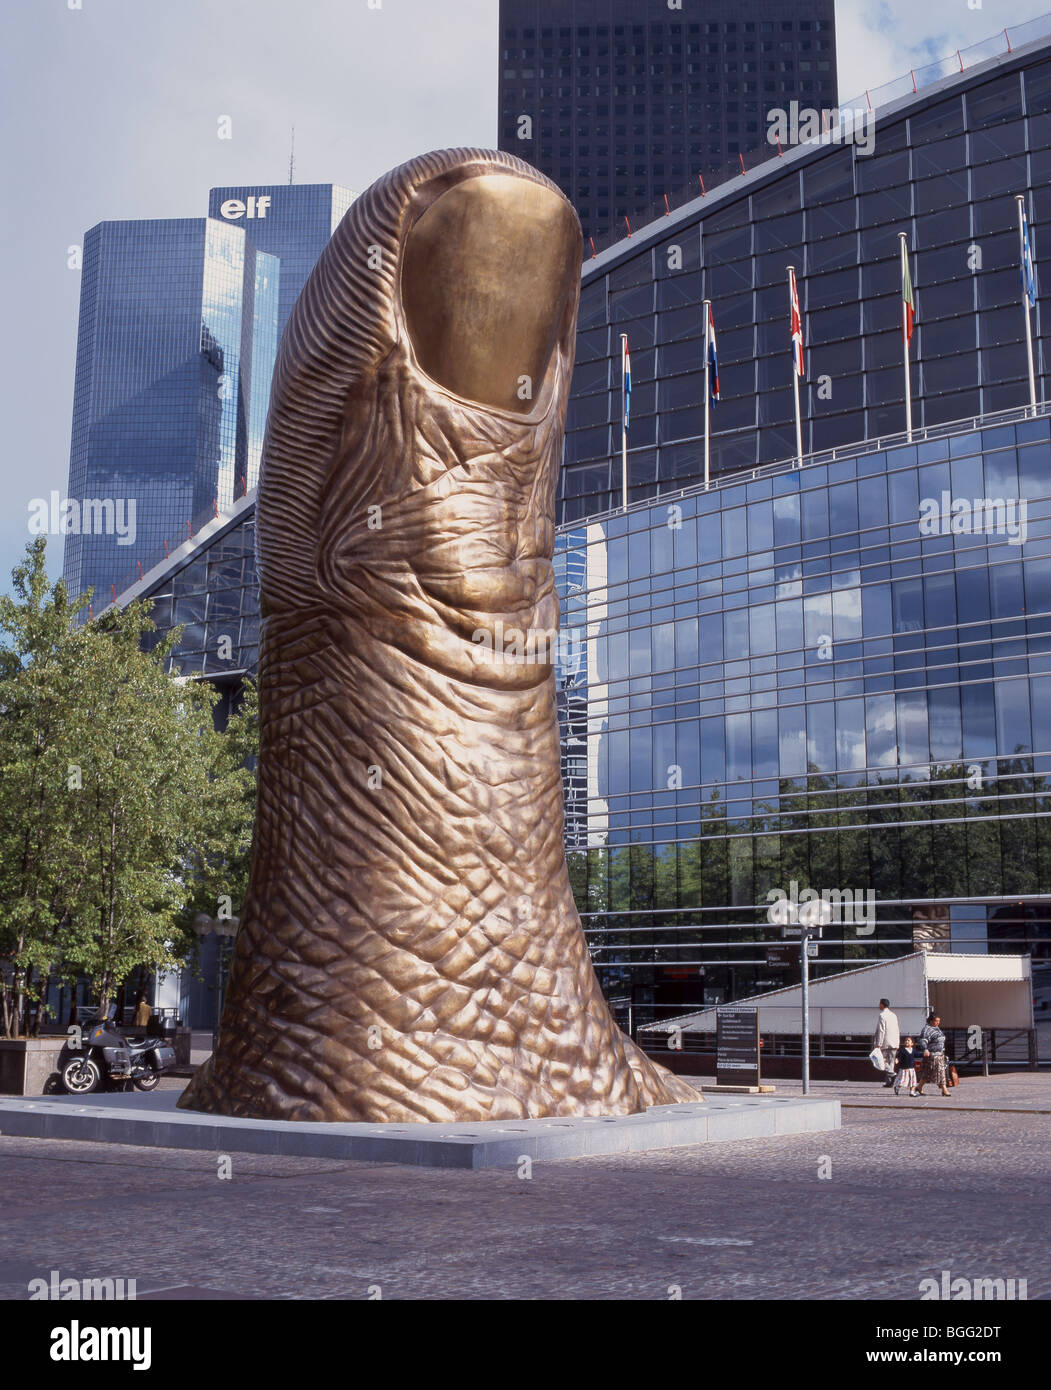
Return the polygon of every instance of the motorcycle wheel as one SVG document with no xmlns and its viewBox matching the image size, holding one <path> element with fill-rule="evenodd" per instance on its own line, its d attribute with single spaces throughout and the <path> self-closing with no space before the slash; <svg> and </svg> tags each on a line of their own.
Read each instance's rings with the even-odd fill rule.
<svg viewBox="0 0 1051 1390">
<path fill-rule="evenodd" d="M 151 1069 L 149 1073 L 134 1079 L 134 1087 L 141 1091 L 151 1091 L 155 1089 L 159 1083 L 160 1075 L 156 1070 Z"/>
<path fill-rule="evenodd" d="M 101 1081 L 101 1073 L 98 1065 L 92 1058 L 75 1058 L 66 1065 L 61 1074 L 62 1084 L 67 1093 L 73 1095 L 87 1094 L 98 1089 Z"/>
</svg>

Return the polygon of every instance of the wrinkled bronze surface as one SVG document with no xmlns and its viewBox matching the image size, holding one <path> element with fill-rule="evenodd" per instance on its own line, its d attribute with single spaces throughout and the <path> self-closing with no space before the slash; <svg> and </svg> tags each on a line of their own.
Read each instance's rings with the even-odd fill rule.
<svg viewBox="0 0 1051 1390">
<path fill-rule="evenodd" d="M 649 1062 L 615 1027 L 594 975 L 567 877 L 553 670 L 548 660 L 505 660 L 479 633 L 556 630 L 559 614 L 552 569 L 554 497 L 573 354 L 580 259 L 580 225 L 563 195 L 536 170 L 507 154 L 455 149 L 420 157 L 385 176 L 356 202 L 335 233 L 299 299 L 279 347 L 256 514 L 262 609 L 259 791 L 250 889 L 243 910 L 217 1051 L 179 1100 L 186 1109 L 291 1120 L 443 1121 L 636 1112 L 650 1105 L 700 1098 L 691 1086 Z"/>
</svg>

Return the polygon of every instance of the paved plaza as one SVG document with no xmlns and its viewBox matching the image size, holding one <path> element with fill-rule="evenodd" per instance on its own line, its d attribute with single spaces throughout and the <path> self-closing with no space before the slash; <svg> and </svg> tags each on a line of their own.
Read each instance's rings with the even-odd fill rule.
<svg viewBox="0 0 1051 1390">
<path fill-rule="evenodd" d="M 869 1083 L 815 1083 L 814 1092 L 842 1100 L 844 1128 L 835 1132 L 535 1164 L 528 1178 L 512 1167 L 471 1172 L 233 1154 L 229 1179 L 214 1153 L 0 1137 L 0 1175 L 6 1199 L 0 1225 L 0 1299 L 25 1299 L 29 1280 L 57 1268 L 62 1276 L 136 1278 L 139 1294 L 180 1289 L 170 1296 L 285 1299 L 501 1299 L 667 1299 L 680 1289 L 682 1299 L 917 1299 L 920 1281 L 949 1269 L 954 1277 L 1027 1279 L 1029 1300 L 1051 1298 L 1047 1251 L 1051 1204 L 1047 1175 L 1051 1143 L 1051 1076 L 1022 1073 L 964 1082 L 951 1099 L 897 1100 Z"/>
</svg>

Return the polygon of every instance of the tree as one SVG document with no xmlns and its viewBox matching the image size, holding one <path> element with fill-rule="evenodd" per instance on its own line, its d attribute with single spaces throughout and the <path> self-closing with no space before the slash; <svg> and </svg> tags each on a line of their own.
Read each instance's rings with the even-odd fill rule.
<svg viewBox="0 0 1051 1390">
<path fill-rule="evenodd" d="M 195 920 L 201 913 L 213 919 L 239 918 L 248 885 L 256 795 L 256 768 L 259 740 L 258 717 L 258 692 L 254 682 L 246 681 L 239 708 L 230 719 L 224 735 L 220 738 L 210 773 L 201 837 L 191 848 L 183 873 L 191 890 L 178 919 L 185 934 L 192 931 Z"/>
<path fill-rule="evenodd" d="M 70 758 L 79 773 L 67 792 L 67 810 L 76 852 L 63 903 L 66 920 L 62 935 L 62 965 L 65 975 L 86 974 L 104 1009 L 124 977 L 139 965 L 168 970 L 182 963 L 190 943 L 179 919 L 191 890 L 191 871 L 202 849 L 215 843 L 223 799 L 232 790 L 221 736 L 214 731 L 212 709 L 219 696 L 210 685 L 167 674 L 164 664 L 179 636 L 173 632 L 147 652 L 142 649 L 145 634 L 154 630 L 145 606 L 135 602 L 122 611 L 113 610 L 88 627 L 80 675 L 80 701 L 69 731 Z"/>
<path fill-rule="evenodd" d="M 30 1002 L 37 999 L 58 952 L 58 934 L 65 919 L 63 897 L 70 881 L 71 828 L 64 813 L 68 775 L 67 736 L 76 705 L 81 655 L 85 645 L 84 630 L 74 624 L 88 596 L 69 601 L 63 582 L 49 586 L 45 564 L 46 540 L 42 536 L 29 545 L 24 560 L 13 570 L 13 596 L 0 596 L 0 794 L 0 1023 L 5 1037 L 22 1033 Z"/>
<path fill-rule="evenodd" d="M 69 601 L 62 583 L 48 586 L 42 541 L 35 541 L 14 573 L 14 598 L 0 599 L 0 1019 L 8 1037 L 24 1029 L 27 1000 L 38 997 L 50 971 L 69 981 L 86 974 L 103 1008 L 134 968 L 172 969 L 184 962 L 192 941 L 190 906 L 197 894 L 214 892 L 218 874 L 239 901 L 246 880 L 254 778 L 244 763 L 254 745 L 254 690 L 226 736 L 215 732 L 212 712 L 218 696 L 212 686 L 165 671 L 180 629 L 144 651 L 146 635 L 155 631 L 147 604 L 135 603 L 79 627 L 75 621 L 89 595 Z"/>
</svg>

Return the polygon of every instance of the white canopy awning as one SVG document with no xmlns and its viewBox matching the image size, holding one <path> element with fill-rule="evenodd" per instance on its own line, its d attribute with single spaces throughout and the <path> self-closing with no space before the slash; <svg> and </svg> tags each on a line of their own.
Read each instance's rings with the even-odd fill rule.
<svg viewBox="0 0 1051 1390">
<path fill-rule="evenodd" d="M 943 1027 L 1033 1028 L 1030 956 L 974 955 L 923 951 L 813 980 L 809 991 L 810 1025 L 813 1033 L 828 1036 L 865 1037 L 873 1032 L 880 998 L 887 997 L 904 1033 L 917 1034 L 932 1009 L 940 1014 Z M 792 1035 L 801 1032 L 801 985 L 795 985 L 734 1001 L 733 1007 L 753 1004 L 760 1009 L 760 1027 L 763 1032 Z M 638 1031 L 645 1033 L 715 1033 L 718 1005 L 700 1011 L 648 1025 Z"/>
</svg>

